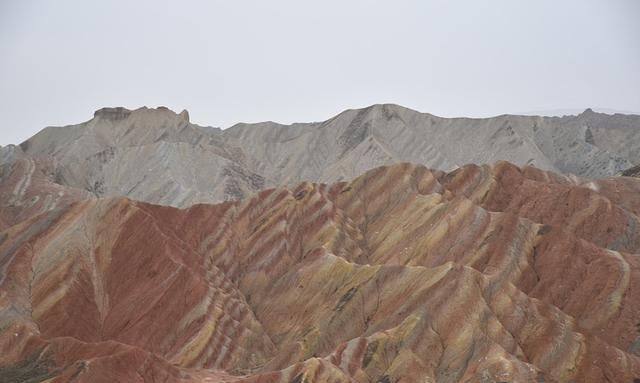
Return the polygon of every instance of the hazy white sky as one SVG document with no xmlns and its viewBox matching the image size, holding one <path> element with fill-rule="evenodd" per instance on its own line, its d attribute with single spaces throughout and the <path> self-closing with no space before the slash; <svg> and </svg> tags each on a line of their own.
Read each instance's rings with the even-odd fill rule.
<svg viewBox="0 0 640 383">
<path fill-rule="evenodd" d="M 283 122 L 324 120 L 347 108 L 390 102 L 444 116 L 482 116 L 538 110 L 597 107 L 640 112 L 640 0 L 425 1 L 281 0 L 174 1 L 0 0 L 0 144 L 19 143 L 47 125 L 66 125 L 91 119 L 93 111 L 103 106 L 135 107 L 165 105 L 177 111 L 188 108 L 193 122 L 226 128 L 234 123 L 271 120 Z"/>
</svg>

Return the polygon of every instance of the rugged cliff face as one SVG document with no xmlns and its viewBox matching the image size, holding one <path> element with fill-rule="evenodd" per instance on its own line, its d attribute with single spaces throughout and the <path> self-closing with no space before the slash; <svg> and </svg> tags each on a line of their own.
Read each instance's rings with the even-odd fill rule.
<svg viewBox="0 0 640 383">
<path fill-rule="evenodd" d="M 640 378 L 640 193 L 640 180 L 626 176 L 588 180 L 500 162 L 492 166 L 469 165 L 448 173 L 405 163 L 375 168 L 349 182 L 326 184 L 303 182 L 294 187 L 268 189 L 241 200 L 212 205 L 199 204 L 183 209 L 149 204 L 120 197 L 99 199 L 78 194 L 76 204 L 61 203 L 0 231 L 0 381 L 103 382 L 292 382 L 633 382 Z"/>
<path fill-rule="evenodd" d="M 29 181 L 33 167 L 20 166 L 4 171 L 0 185 L 13 193 L 16 182 L 23 184 L 4 202 L 4 208 L 10 208 L 6 201 L 33 197 L 32 190 L 41 200 L 57 198 L 46 189 L 63 187 L 90 193 L 97 197 L 125 196 L 132 199 L 178 207 L 240 199 L 265 188 L 286 185 L 291 187 L 302 181 L 331 182 L 350 180 L 375 167 L 405 161 L 447 171 L 469 163 L 485 164 L 505 159 L 519 166 L 532 165 L 542 169 L 585 177 L 611 176 L 640 163 L 640 116 L 599 114 L 589 110 L 579 115 L 559 118 L 505 115 L 487 119 L 443 118 L 397 106 L 385 104 L 357 110 L 348 110 L 326 121 L 318 123 L 283 125 L 270 122 L 255 124 L 238 124 L 226 130 L 203 127 L 191 123 L 187 111 L 177 114 L 165 108 L 149 109 L 104 108 L 95 112 L 93 119 L 78 125 L 47 128 L 20 145 L 0 148 L 0 165 L 7 166 L 21 159 L 34 161 L 38 172 L 44 172 L 55 185 L 37 191 Z M 17 222 L 11 217 L 2 217 L 5 222 Z"/>
</svg>

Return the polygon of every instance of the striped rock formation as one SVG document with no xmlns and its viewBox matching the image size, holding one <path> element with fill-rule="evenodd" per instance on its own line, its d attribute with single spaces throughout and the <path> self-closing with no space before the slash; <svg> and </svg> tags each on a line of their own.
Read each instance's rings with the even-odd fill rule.
<svg viewBox="0 0 640 383">
<path fill-rule="evenodd" d="M 31 217 L 0 232 L 0 381 L 95 382 L 636 382 L 640 377 L 640 225 L 640 179 L 618 177 L 589 181 L 500 162 L 492 166 L 466 166 L 449 174 L 406 163 L 373 169 L 352 181 L 330 184 L 302 183 L 293 188 L 268 189 L 243 200 L 178 209 L 121 198 L 87 199 Z"/>
<path fill-rule="evenodd" d="M 61 207 L 65 207 L 76 201 L 94 197 L 87 190 L 64 186 L 60 181 L 59 176 L 51 162 L 41 160 L 28 157 L 21 157 L 0 165 L 0 230 L 3 230 L 17 223 L 32 217 Z"/>
</svg>

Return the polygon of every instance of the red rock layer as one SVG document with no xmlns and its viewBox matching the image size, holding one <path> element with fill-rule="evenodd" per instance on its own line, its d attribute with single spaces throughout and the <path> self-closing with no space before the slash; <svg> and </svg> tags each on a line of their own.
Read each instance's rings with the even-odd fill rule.
<svg viewBox="0 0 640 383">
<path fill-rule="evenodd" d="M 590 182 L 500 163 L 492 167 L 467 166 L 449 175 L 406 163 L 375 169 L 349 183 L 326 185 L 304 183 L 292 190 L 268 189 L 246 200 L 215 205 L 198 205 L 182 210 L 120 199 L 82 201 L 65 209 L 57 209 L 12 226 L 0 233 L 0 377 L 67 382 L 155 381 L 174 382 L 498 382 L 632 382 L 640 377 L 640 266 L 637 228 L 640 180 L 616 178 Z"/>
</svg>

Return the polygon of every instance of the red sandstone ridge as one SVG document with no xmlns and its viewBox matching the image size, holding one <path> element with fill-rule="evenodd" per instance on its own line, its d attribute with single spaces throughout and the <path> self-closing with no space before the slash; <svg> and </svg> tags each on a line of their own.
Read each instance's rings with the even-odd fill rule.
<svg viewBox="0 0 640 383">
<path fill-rule="evenodd" d="M 616 177 L 592 182 L 499 162 L 491 167 L 466 166 L 450 174 L 408 164 L 377 168 L 348 183 L 323 184 L 303 183 L 293 189 L 268 189 L 244 200 L 214 205 L 196 205 L 183 210 L 124 199 L 83 199 L 51 209 L 45 207 L 18 219 L 0 233 L 0 381 L 65 382 L 634 382 L 640 378 L 640 195 L 639 179 Z"/>
</svg>

